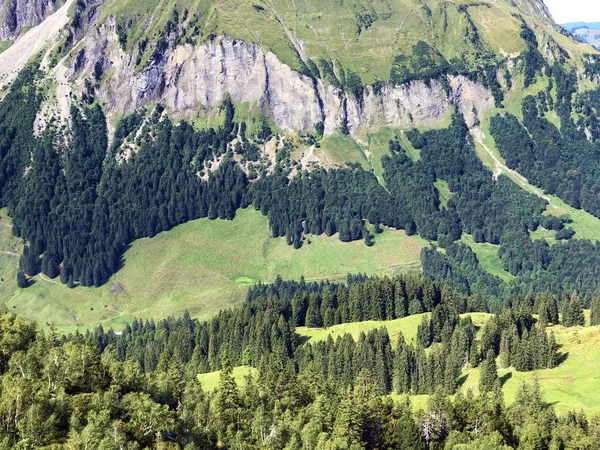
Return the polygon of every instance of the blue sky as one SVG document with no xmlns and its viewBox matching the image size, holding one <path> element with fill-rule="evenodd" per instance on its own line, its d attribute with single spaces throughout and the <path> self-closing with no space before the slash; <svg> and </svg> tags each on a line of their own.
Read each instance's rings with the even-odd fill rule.
<svg viewBox="0 0 600 450">
<path fill-rule="evenodd" d="M 544 1 L 550 10 L 556 22 L 561 23 L 565 23 L 581 21 L 592 22 L 600 22 L 600 0 L 544 0 Z"/>
</svg>

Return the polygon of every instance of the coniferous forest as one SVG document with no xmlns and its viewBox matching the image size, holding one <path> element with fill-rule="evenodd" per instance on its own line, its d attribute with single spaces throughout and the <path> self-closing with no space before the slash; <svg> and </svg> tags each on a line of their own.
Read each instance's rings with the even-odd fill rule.
<svg viewBox="0 0 600 450">
<path fill-rule="evenodd" d="M 461 115 L 454 113 L 450 127 L 422 133 L 414 129 L 406 135 L 420 154 L 420 160 L 413 161 L 397 140 L 389 141 L 390 153 L 382 158 L 384 187 L 373 173 L 357 167 L 300 171 L 291 177 L 292 164 L 283 150 L 274 169 L 257 174 L 243 171 L 234 156 L 252 154 L 254 146 L 243 134 L 245 129 L 234 122 L 234 105 L 225 101 L 226 120 L 222 128 L 197 130 L 186 122 L 173 123 L 159 105 L 147 113 L 139 112 L 118 122 L 109 152 L 106 119 L 99 105 L 72 107 L 69 132 L 51 126 L 38 138 L 29 133 L 42 97 L 36 89 L 37 66 L 31 65 L 21 73 L 0 105 L 0 155 L 0 203 L 7 208 L 14 222 L 13 234 L 27 242 L 20 262 L 19 285 L 27 286 L 27 277 L 42 273 L 70 286 L 101 286 L 121 267 L 123 253 L 136 238 L 151 237 L 195 218 L 233 219 L 239 208 L 254 207 L 268 217 L 272 238 L 285 236 L 289 245 L 300 248 L 309 234 L 338 235 L 340 240 L 374 242 L 368 223 L 378 232 L 383 226 L 399 229 L 437 243 L 445 252 L 426 247 L 421 257 L 424 272 L 429 278 L 449 283 L 466 294 L 479 293 L 496 303 L 515 293 L 574 291 L 599 294 L 599 245 L 582 239 L 573 240 L 568 217 L 545 216 L 546 200 L 524 191 L 502 174 L 496 180 L 476 156 L 470 133 Z M 500 149 L 511 148 L 507 162 L 529 177 L 528 166 L 541 175 L 535 156 L 521 155 L 520 145 L 535 150 L 535 132 L 545 133 L 553 127 L 538 114 L 544 103 L 542 98 L 523 101 L 524 121 L 533 138 L 509 115 L 495 117 L 491 127 Z M 580 137 L 565 105 L 563 131 L 554 130 L 557 148 L 574 142 L 586 151 L 562 150 L 565 172 L 576 172 L 594 179 L 593 164 L 588 164 L 596 144 L 571 140 Z M 464 232 L 472 235 L 475 242 L 499 245 L 498 255 L 514 280 L 506 283 L 482 270 L 472 250 L 458 241 Z M 594 187 L 582 178 L 577 186 L 563 184 L 574 177 L 556 175 L 561 181 L 554 190 L 543 185 L 577 207 L 595 212 L 582 196 L 595 201 Z M 143 132 L 135 137 L 139 150 L 124 160 L 116 157 L 122 143 L 136 134 L 141 124 Z M 556 245 L 532 239 L 530 233 L 541 227 L 558 231 Z M 551 71 L 560 93 L 569 87 L 571 78 L 558 66 Z M 446 181 L 453 196 L 443 207 L 434 182 Z M 209 167 L 215 157 L 223 158 L 217 169 Z M 243 144 L 228 145 L 241 132 Z M 564 159 L 577 153 L 581 162 Z M 542 155 L 544 161 L 554 160 Z"/>
<path fill-rule="evenodd" d="M 272 285 L 259 285 L 249 291 L 246 303 L 202 323 L 187 316 L 154 322 L 134 320 L 120 335 L 101 329 L 66 336 L 39 329 L 36 324 L 6 312 L 0 315 L 0 383 L 0 448 L 35 448 L 52 445 L 56 448 L 220 448 L 369 448 L 392 449 L 444 448 L 596 448 L 600 440 L 600 418 L 573 413 L 558 417 L 544 401 L 537 382 L 523 385 L 509 408 L 504 401 L 496 364 L 525 372 L 557 365 L 563 356 L 545 326 L 559 321 L 567 326 L 580 324 L 583 304 L 577 295 L 559 296 L 547 293 L 514 297 L 479 330 L 465 312 L 487 310 L 480 296 L 467 296 L 444 285 L 416 276 L 376 278 L 350 277 L 346 283 L 277 282 Z M 393 343 L 385 328 L 374 329 L 355 338 L 348 335 L 313 343 L 300 341 L 295 327 L 329 325 L 356 320 L 403 317 L 425 311 L 415 341 L 408 342 L 401 333 Z M 480 366 L 479 395 L 470 390 L 449 398 L 460 387 L 462 369 Z M 221 370 L 214 393 L 203 388 L 196 374 Z M 232 367 L 244 364 L 256 368 L 240 384 L 233 378 Z M 426 406 L 415 410 L 407 394 L 431 394 Z M 600 296 L 591 303 L 595 321 L 600 313 Z"/>
</svg>

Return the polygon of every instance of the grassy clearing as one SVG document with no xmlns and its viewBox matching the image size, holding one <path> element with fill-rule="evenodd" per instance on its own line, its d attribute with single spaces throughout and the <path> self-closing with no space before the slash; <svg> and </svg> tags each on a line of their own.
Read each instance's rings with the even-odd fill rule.
<svg viewBox="0 0 600 450">
<path fill-rule="evenodd" d="M 358 340 L 360 333 L 367 333 L 371 330 L 383 327 L 387 328 L 390 337 L 393 344 L 397 341 L 398 336 L 401 332 L 407 342 L 416 342 L 417 330 L 423 316 L 429 316 L 429 313 L 424 313 L 390 321 L 368 321 L 356 323 L 349 323 L 337 325 L 327 328 L 314 328 L 300 327 L 296 328 L 296 333 L 310 343 L 326 340 L 330 334 L 334 340 L 346 334 L 351 334 L 354 339 Z M 492 315 L 483 313 L 472 313 L 463 315 L 463 317 L 470 316 L 476 326 L 481 327 Z"/>
<path fill-rule="evenodd" d="M 434 184 L 439 193 L 441 206 L 445 208 L 448 202 L 453 194 L 450 192 L 448 183 L 444 180 L 438 179 Z"/>
<path fill-rule="evenodd" d="M 361 148 L 352 137 L 339 133 L 335 133 L 320 141 L 321 149 L 316 149 L 315 154 L 328 165 L 342 166 L 346 163 L 359 163 L 363 169 L 370 170 L 371 166 L 365 154 Z"/>
<path fill-rule="evenodd" d="M 7 298 L 11 296 L 16 289 L 16 276 L 18 269 L 18 256 L 15 254 L 20 254 L 22 246 L 20 245 L 19 240 L 12 235 L 12 222 L 8 216 L 6 208 L 0 209 L 0 298 Z"/>
<path fill-rule="evenodd" d="M 475 243 L 473 237 L 470 235 L 462 233 L 461 241 L 470 246 L 475 253 L 482 268 L 490 274 L 497 276 L 506 282 L 512 281 L 515 277 L 504 269 L 504 266 L 502 261 L 498 255 L 498 245 L 487 243 Z"/>
<path fill-rule="evenodd" d="M 279 275 L 286 279 L 298 279 L 303 275 L 309 280 L 331 279 L 344 280 L 347 274 L 360 272 L 381 275 L 420 270 L 420 252 L 426 242 L 415 236 L 407 237 L 403 231 L 387 230 L 375 237 L 376 246 L 366 247 L 363 242 L 342 243 L 336 237 L 310 236 L 310 242 L 297 251 L 288 246 L 283 238 L 270 239 L 267 219 L 254 209 L 240 210 L 235 220 L 227 221 L 202 219 L 185 224 L 152 238 L 135 241 L 124 255 L 124 266 L 104 287 L 69 289 L 55 280 L 48 280 L 37 276 L 34 285 L 21 291 L 15 284 L 17 256 L 0 253 L 1 275 L 7 282 L 0 283 L 0 298 L 9 309 L 43 324 L 52 322 L 60 331 L 72 331 L 78 326 L 92 327 L 101 324 L 106 328 L 112 326 L 117 330 L 135 317 L 160 319 L 172 315 L 181 315 L 187 309 L 193 317 L 208 318 L 222 309 L 231 307 L 244 299 L 248 287 L 260 281 L 271 282 Z M 0 234 L 1 250 L 17 248 L 8 231 Z M 0 228 L 8 229 L 9 221 L 3 213 Z M 119 293 L 112 290 L 118 282 L 122 288 Z"/>
<path fill-rule="evenodd" d="M 542 370 L 535 373 L 527 373 L 517 372 L 511 369 L 499 369 L 499 375 L 504 381 L 503 388 L 507 404 L 512 403 L 520 386 L 524 381 L 531 382 L 537 377 L 540 383 L 546 401 L 554 405 L 558 414 L 563 414 L 570 410 L 582 410 L 589 414 L 600 413 L 600 357 L 600 327 L 583 327 L 567 328 L 560 326 L 554 326 L 548 329 L 554 333 L 557 341 L 561 345 L 560 352 L 567 355 L 567 359 L 556 368 Z M 465 390 L 478 385 L 479 377 L 478 369 L 466 372 L 467 378 L 461 389 Z"/>
<path fill-rule="evenodd" d="M 402 332 L 406 340 L 410 342 L 416 340 L 417 330 L 418 326 L 421 322 L 423 314 L 421 314 L 390 321 L 368 321 L 357 323 L 349 323 L 332 326 L 326 329 L 322 328 L 316 328 L 298 327 L 296 330 L 297 334 L 306 339 L 311 343 L 326 340 L 330 334 L 334 340 L 346 334 L 351 334 L 356 341 L 361 333 L 367 333 L 371 330 L 386 327 L 391 339 L 395 343 L 400 332 Z"/>
<path fill-rule="evenodd" d="M 198 381 L 201 383 L 202 387 L 205 392 L 211 392 L 218 388 L 221 371 L 209 372 L 211 373 L 199 374 L 197 377 Z M 232 375 L 239 387 L 245 385 L 245 380 L 247 376 L 252 376 L 256 375 L 256 369 L 246 366 L 234 367 L 233 370 Z"/>
</svg>

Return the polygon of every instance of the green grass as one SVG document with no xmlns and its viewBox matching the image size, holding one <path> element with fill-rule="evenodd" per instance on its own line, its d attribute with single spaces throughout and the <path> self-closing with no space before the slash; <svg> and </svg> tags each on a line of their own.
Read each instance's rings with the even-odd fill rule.
<svg viewBox="0 0 600 450">
<path fill-rule="evenodd" d="M 499 374 L 505 381 L 503 388 L 507 404 L 512 403 L 520 386 L 524 382 L 531 382 L 537 377 L 540 383 L 546 401 L 554 405 L 558 414 L 563 414 L 570 410 L 582 410 L 589 414 L 600 413 L 600 327 L 583 327 L 567 328 L 560 326 L 553 326 L 548 329 L 554 333 L 557 341 L 561 345 L 560 352 L 568 355 L 566 360 L 556 368 L 541 370 L 535 373 L 529 372 L 518 372 L 511 369 L 500 369 Z M 471 387 L 476 388 L 479 380 L 479 369 L 467 371 L 467 378 L 461 389 L 465 390 Z"/>
<path fill-rule="evenodd" d="M 200 374 L 196 377 L 201 384 L 202 388 L 205 392 L 211 392 L 218 388 L 221 371 L 210 372 L 210 373 Z M 248 376 L 256 376 L 256 369 L 246 366 L 234 367 L 233 370 L 232 375 L 239 387 L 245 385 L 245 378 Z"/>
<path fill-rule="evenodd" d="M 1 275 L 6 281 L 0 284 L 0 298 L 10 310 L 40 322 L 54 324 L 60 331 L 73 331 L 76 327 L 111 326 L 118 330 L 135 317 L 160 319 L 172 315 L 181 315 L 187 309 L 193 317 L 208 318 L 222 309 L 231 307 L 244 300 L 248 287 L 260 281 L 271 282 L 279 275 L 286 279 L 298 279 L 303 275 L 309 280 L 331 279 L 341 281 L 350 273 L 362 272 L 381 275 L 420 270 L 420 252 L 426 242 L 416 236 L 407 237 L 404 232 L 388 229 L 375 237 L 375 246 L 368 247 L 362 242 L 342 243 L 336 237 L 310 236 L 311 245 L 307 243 L 298 251 L 287 245 L 284 238 L 270 239 L 267 219 L 254 209 L 240 210 L 235 220 L 229 221 L 201 219 L 187 223 L 150 239 L 142 239 L 134 242 L 124 256 L 124 267 L 103 287 L 69 289 L 55 280 L 48 280 L 36 277 L 34 285 L 26 289 L 17 289 L 15 281 L 17 257 L 0 253 Z M 0 234 L 0 250 L 19 250 L 18 244 L 8 231 Z M 1 214 L 0 230 L 11 224 L 5 214 Z M 112 289 L 119 282 L 124 291 L 115 293 Z"/>
<path fill-rule="evenodd" d="M 13 42 L 12 40 L 8 40 L 4 41 L 0 41 L 0 53 L 4 52 L 5 51 L 12 46 Z"/>
<path fill-rule="evenodd" d="M 347 71 L 355 71 L 366 84 L 389 79 L 392 62 L 395 56 L 409 53 L 418 41 L 425 40 L 440 50 L 448 60 L 462 57 L 469 63 L 475 63 L 477 51 L 464 35 L 470 25 L 463 13 L 459 12 L 458 7 L 468 3 L 468 13 L 485 45 L 500 59 L 520 52 L 526 48 L 520 36 L 520 21 L 511 15 L 520 11 L 504 2 L 478 4 L 464 0 L 441 1 L 427 0 L 431 15 L 426 14 L 421 2 L 410 0 L 399 0 L 364 2 L 261 0 L 222 0 L 218 1 L 186 0 L 108 0 L 103 7 L 103 20 L 116 15 L 117 23 L 130 23 L 128 31 L 128 52 L 133 44 L 146 37 L 150 41 L 141 64 L 145 63 L 175 9 L 183 16 L 183 10 L 189 11 L 188 20 L 184 25 L 183 42 L 200 42 L 212 36 L 226 35 L 249 42 L 256 42 L 271 50 L 285 63 L 298 70 L 303 66 L 302 60 L 323 58 L 332 61 L 337 69 L 341 66 Z M 577 54 L 583 53 L 584 46 L 575 44 L 544 26 L 545 31 Z M 358 27 L 359 16 L 370 17 L 370 26 Z M 530 20 L 541 26 L 540 18 L 527 17 Z M 195 23 L 199 36 L 193 36 Z"/>
<path fill-rule="evenodd" d="M 508 282 L 514 279 L 515 277 L 504 269 L 504 266 L 502 261 L 498 255 L 498 245 L 487 243 L 475 243 L 473 237 L 470 235 L 463 233 L 461 241 L 470 246 L 476 255 L 481 266 L 485 271 L 502 279 L 503 281 Z"/>
<path fill-rule="evenodd" d="M 393 343 L 395 343 L 400 332 L 402 332 L 406 340 L 410 342 L 416 340 L 417 330 L 418 326 L 421 322 L 423 314 L 405 317 L 405 318 L 389 321 L 368 321 L 356 323 L 349 323 L 332 326 L 326 329 L 322 328 L 314 328 L 300 327 L 296 328 L 296 333 L 307 340 L 310 343 L 326 340 L 330 334 L 334 340 L 346 334 L 351 334 L 356 341 L 361 332 L 367 333 L 371 330 L 386 327 Z"/>
<path fill-rule="evenodd" d="M 371 166 L 366 156 L 361 148 L 351 136 L 339 133 L 335 133 L 320 141 L 321 148 L 315 150 L 315 153 L 326 166 L 341 166 L 347 163 L 357 163 L 361 165 L 363 169 L 370 170 Z"/>
<path fill-rule="evenodd" d="M 0 298 L 4 299 L 10 297 L 14 292 L 16 288 L 16 276 L 18 269 L 18 257 L 11 253 L 18 254 L 21 252 L 21 247 L 18 239 L 12 236 L 12 222 L 8 216 L 6 208 L 0 209 Z"/>
<path fill-rule="evenodd" d="M 429 316 L 429 312 L 389 321 L 369 321 L 336 325 L 328 328 L 314 328 L 300 327 L 296 328 L 296 333 L 310 343 L 326 340 L 330 334 L 334 340 L 346 334 L 351 334 L 356 341 L 362 332 L 367 333 L 371 330 L 383 327 L 387 328 L 392 344 L 395 345 L 400 331 L 407 342 L 415 342 L 417 334 L 417 330 L 423 316 Z M 470 313 L 462 316 L 470 316 L 476 326 L 481 326 L 492 316 L 484 313 Z"/>
<path fill-rule="evenodd" d="M 445 208 L 447 206 L 448 200 L 454 195 L 450 192 L 448 183 L 444 180 L 438 179 L 434 184 L 439 193 L 441 206 Z"/>
<path fill-rule="evenodd" d="M 530 232 L 531 237 L 533 240 L 540 239 L 544 239 L 549 243 L 557 242 L 555 239 L 556 231 L 548 230 L 547 230 L 540 226 L 536 231 L 532 232 Z"/>
</svg>

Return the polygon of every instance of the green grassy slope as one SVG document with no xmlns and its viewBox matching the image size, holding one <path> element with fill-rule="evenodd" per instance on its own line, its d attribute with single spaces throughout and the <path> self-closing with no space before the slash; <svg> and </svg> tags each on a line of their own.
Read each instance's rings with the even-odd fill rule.
<svg viewBox="0 0 600 450">
<path fill-rule="evenodd" d="M 295 332 L 311 343 L 326 340 L 330 334 L 335 339 L 345 334 L 351 334 L 356 341 L 361 332 L 367 333 L 371 330 L 383 327 L 387 329 L 393 343 L 395 343 L 400 332 L 404 335 L 407 342 L 415 342 L 417 334 L 417 329 L 422 320 L 422 316 L 429 316 L 429 312 L 389 321 L 368 321 L 356 323 L 348 323 L 337 325 L 327 328 L 316 328 L 298 327 Z M 488 319 L 491 315 L 483 313 L 471 313 L 463 316 L 470 316 L 476 326 L 482 326 Z"/>
<path fill-rule="evenodd" d="M 419 252 L 426 243 L 417 236 L 407 237 L 403 231 L 387 230 L 375 238 L 376 246 L 366 247 L 363 242 L 342 243 L 336 237 L 310 236 L 311 244 L 296 250 L 286 244 L 285 239 L 270 239 L 267 218 L 252 209 L 239 211 L 235 221 L 226 221 L 202 219 L 188 223 L 150 239 L 135 241 L 125 255 L 123 268 L 104 287 L 69 289 L 57 281 L 37 276 L 33 286 L 22 290 L 17 288 L 15 281 L 16 256 L 0 253 L 0 274 L 5 280 L 0 286 L 0 298 L 10 310 L 43 323 L 54 323 L 59 330 L 72 331 L 77 324 L 84 326 L 104 325 L 119 328 L 135 316 L 159 319 L 171 315 L 181 315 L 187 308 L 194 317 L 206 318 L 243 300 L 249 287 L 260 281 L 271 282 L 279 275 L 286 279 L 298 279 L 303 275 L 309 280 L 331 279 L 343 281 L 348 273 L 389 274 L 412 270 L 420 270 Z M 7 231 L 0 234 L 0 250 L 19 253 L 19 243 Z M 10 223 L 5 214 L 1 214 L 0 229 L 8 229 Z"/>
<path fill-rule="evenodd" d="M 475 61 L 477 51 L 470 38 L 471 25 L 475 27 L 484 47 L 500 59 L 520 52 L 526 48 L 520 36 L 520 21 L 512 15 L 527 13 L 508 1 L 493 1 L 473 2 L 466 0 L 377 0 L 373 1 L 357 0 L 338 1 L 238 0 L 205 1 L 195 0 L 146 0 L 134 1 L 108 0 L 103 8 L 103 21 L 115 15 L 117 23 L 126 31 L 128 52 L 145 38 L 151 44 L 160 38 L 176 9 L 185 29 L 181 42 L 200 42 L 212 36 L 224 34 L 250 42 L 258 42 L 276 53 L 280 59 L 297 70 L 309 59 L 323 58 L 359 74 L 365 83 L 388 79 L 394 56 L 410 53 L 415 42 L 424 40 L 439 49 L 448 61 L 463 56 L 469 64 Z M 543 19 L 538 15 L 527 14 L 526 20 L 539 25 L 539 29 L 575 53 L 581 53 L 580 45 L 572 43 L 552 29 L 541 25 Z M 146 61 L 154 45 L 149 45 L 142 61 Z"/>
</svg>

